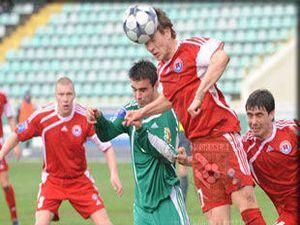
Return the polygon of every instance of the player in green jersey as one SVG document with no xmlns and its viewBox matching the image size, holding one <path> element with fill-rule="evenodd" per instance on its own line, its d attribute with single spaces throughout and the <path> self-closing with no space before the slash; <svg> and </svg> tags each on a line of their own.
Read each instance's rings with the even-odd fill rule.
<svg viewBox="0 0 300 225">
<path fill-rule="evenodd" d="M 190 223 L 187 215 L 183 198 L 179 185 L 179 181 L 176 175 L 175 164 L 175 158 L 177 154 L 176 148 L 178 143 L 178 124 L 177 117 L 172 109 L 163 113 L 146 118 L 142 121 L 128 127 L 123 125 L 123 121 L 127 111 L 137 109 L 153 101 L 159 96 L 158 89 L 158 78 L 156 68 L 150 61 L 142 60 L 133 65 L 129 72 L 130 84 L 132 88 L 135 99 L 130 102 L 119 110 L 118 115 L 108 121 L 99 110 L 92 108 L 88 109 L 87 117 L 88 121 L 95 124 L 96 133 L 101 141 L 107 141 L 112 139 L 122 133 L 126 133 L 130 136 L 132 161 L 135 183 L 134 220 L 134 225 L 186 225 Z"/>
</svg>

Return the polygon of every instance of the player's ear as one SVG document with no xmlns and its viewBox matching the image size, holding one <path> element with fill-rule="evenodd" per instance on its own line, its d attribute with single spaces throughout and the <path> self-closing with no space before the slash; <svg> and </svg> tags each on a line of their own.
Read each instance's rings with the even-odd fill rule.
<svg viewBox="0 0 300 225">
<path fill-rule="evenodd" d="M 270 112 L 269 115 L 269 116 L 273 122 L 275 119 L 275 110 L 274 110 Z"/>
</svg>

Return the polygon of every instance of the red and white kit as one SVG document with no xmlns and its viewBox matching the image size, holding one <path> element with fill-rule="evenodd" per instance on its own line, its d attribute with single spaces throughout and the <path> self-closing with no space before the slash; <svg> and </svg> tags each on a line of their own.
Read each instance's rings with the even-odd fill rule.
<svg viewBox="0 0 300 225">
<path fill-rule="evenodd" d="M 3 113 L 7 118 L 12 117 L 14 116 L 13 109 L 8 99 L 6 94 L 2 91 L 0 91 L 0 149 L 1 149 L 3 142 L 3 130 L 2 117 Z M 8 170 L 8 166 L 6 161 L 4 158 L 1 162 L 0 160 L 0 172 L 2 171 L 6 171 Z"/>
<path fill-rule="evenodd" d="M 94 182 L 87 169 L 86 154 L 83 144 L 89 139 L 95 142 L 102 151 L 106 150 L 112 145 L 108 142 L 103 144 L 97 137 L 93 125 L 88 123 L 86 119 L 86 109 L 78 104 L 74 104 L 71 115 L 67 117 L 62 117 L 58 114 L 57 109 L 55 104 L 50 104 L 35 112 L 23 123 L 18 125 L 17 129 L 18 139 L 21 141 L 25 141 L 33 137 L 41 136 L 43 141 L 44 161 L 42 177 L 42 181 L 39 192 L 37 206 L 37 210 L 41 210 L 45 209 L 49 210 L 55 214 L 55 219 L 58 219 L 58 209 L 62 201 L 68 199 L 73 206 L 84 218 L 88 218 L 92 213 L 104 207 L 103 202 L 94 183 Z"/>
<path fill-rule="evenodd" d="M 251 172 L 258 185 L 263 189 L 273 202 L 279 215 L 277 222 L 279 224 L 294 225 L 298 224 L 298 215 L 300 196 L 299 192 L 300 184 L 299 174 L 300 170 L 300 155 L 298 143 L 299 133 L 299 126 L 292 120 L 281 120 L 273 123 L 273 128 L 271 136 L 263 140 L 254 137 L 251 131 L 246 134 L 243 140 L 244 147 L 249 161 Z"/>
<path fill-rule="evenodd" d="M 234 111 L 228 106 L 222 93 L 215 83 L 205 95 L 201 107 L 200 114 L 193 118 L 187 111 L 204 76 L 210 63 L 210 59 L 216 50 L 223 47 L 224 43 L 216 39 L 200 37 L 194 37 L 189 39 L 179 42 L 174 56 L 168 61 L 160 61 L 158 68 L 158 72 L 163 88 L 164 96 L 170 101 L 178 117 L 184 128 L 186 135 L 192 142 L 193 169 L 195 178 L 195 184 L 198 190 L 204 212 L 217 206 L 231 203 L 230 196 L 231 192 L 247 185 L 253 185 L 249 167 L 245 153 L 242 148 L 241 139 L 239 135 L 240 129 L 239 121 Z"/>
</svg>

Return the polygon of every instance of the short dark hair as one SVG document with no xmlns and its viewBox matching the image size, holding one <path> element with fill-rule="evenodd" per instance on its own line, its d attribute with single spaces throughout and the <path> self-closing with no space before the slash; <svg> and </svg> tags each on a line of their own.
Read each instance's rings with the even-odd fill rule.
<svg viewBox="0 0 300 225">
<path fill-rule="evenodd" d="M 250 94 L 248 98 L 245 106 L 246 110 L 256 108 L 254 107 L 261 108 L 265 108 L 268 113 L 272 112 L 275 108 L 275 102 L 274 98 L 272 94 L 269 90 L 265 89 L 258 89 L 256 90 Z"/>
<path fill-rule="evenodd" d="M 147 60 L 139 60 L 138 62 L 134 63 L 134 65 L 130 68 L 129 73 L 129 77 L 131 80 L 138 81 L 145 79 L 148 79 L 150 82 L 152 86 L 154 86 L 158 79 L 157 70 L 156 66 L 151 62 Z"/>
<path fill-rule="evenodd" d="M 171 36 L 174 40 L 176 37 L 176 33 L 174 29 L 173 28 L 173 24 L 164 11 L 158 8 L 154 8 L 155 11 L 157 15 L 159 24 L 158 25 L 158 29 L 163 35 L 166 28 L 170 28 L 171 34 Z"/>
</svg>

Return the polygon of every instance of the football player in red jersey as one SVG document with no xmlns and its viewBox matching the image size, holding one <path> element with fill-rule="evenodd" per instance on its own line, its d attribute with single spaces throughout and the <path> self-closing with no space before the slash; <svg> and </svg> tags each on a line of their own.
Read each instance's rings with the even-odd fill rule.
<svg viewBox="0 0 300 225">
<path fill-rule="evenodd" d="M 95 185 L 94 181 L 87 168 L 86 155 L 83 144 L 89 139 L 95 142 L 97 146 L 105 155 L 111 174 L 111 183 L 120 196 L 123 190 L 122 185 L 119 179 L 115 155 L 111 143 L 107 142 L 103 143 L 97 137 L 93 125 L 87 123 L 85 115 L 87 109 L 74 102 L 75 92 L 73 83 L 68 77 L 63 77 L 57 80 L 55 93 L 57 104 L 51 103 L 36 111 L 23 123 L 18 125 L 17 129 L 5 142 L 0 152 L 0 160 L 20 141 L 25 141 L 36 136 L 41 136 L 43 141 L 44 149 L 44 162 L 42 176 L 36 208 L 36 225 L 43 225 L 50 224 L 51 220 L 59 220 L 58 210 L 63 200 L 68 200 L 84 219 L 91 218 L 96 225 L 112 225 L 105 209 L 104 204 Z"/>
<path fill-rule="evenodd" d="M 192 143 L 193 172 L 195 183 L 200 199 L 203 210 L 210 224 L 230 224 L 230 206 L 233 202 L 238 208 L 246 225 L 260 225 L 265 223 L 257 204 L 253 187 L 254 183 L 243 147 L 240 135 L 240 125 L 236 114 L 228 105 L 223 94 L 216 83 L 226 68 L 230 58 L 223 49 L 224 43 L 218 40 L 207 37 L 194 37 L 180 41 L 176 39 L 176 33 L 170 20 L 162 10 L 155 8 L 159 23 L 157 30 L 149 41 L 145 43 L 146 49 L 159 61 L 158 71 L 163 89 L 163 94 L 153 102 L 139 110 L 128 112 L 125 118 L 125 124 L 130 125 L 144 117 L 163 112 L 173 107 L 183 127 L 188 138 Z"/>
<path fill-rule="evenodd" d="M 8 166 L 6 160 L 3 158 L 0 162 L 0 183 L 2 187 L 5 196 L 6 202 L 9 208 L 11 218 L 12 222 L 13 225 L 17 225 L 19 224 L 17 214 L 16 203 L 14 189 L 12 185 L 9 180 Z M 8 99 L 6 94 L 2 91 L 0 91 L 0 144 L 0 148 L 1 148 L 3 141 L 3 133 L 2 114 L 3 114 L 7 117 L 8 121 L 9 124 L 12 131 L 15 130 L 16 124 L 14 118 L 13 108 L 12 107 Z M 14 150 L 15 155 L 17 159 L 19 159 L 21 155 L 19 145 L 17 145 Z"/>
<path fill-rule="evenodd" d="M 295 225 L 299 224 L 299 208 L 300 196 L 299 192 L 300 188 L 300 181 L 299 177 L 300 171 L 300 155 L 298 143 L 299 137 L 299 126 L 292 120 L 281 120 L 275 121 L 275 101 L 272 94 L 267 89 L 258 89 L 250 94 L 247 100 L 246 105 L 247 118 L 250 130 L 246 134 L 243 139 L 244 149 L 246 151 L 248 160 L 250 165 L 251 172 L 256 182 L 267 194 L 275 206 L 279 216 L 275 224 L 282 225 Z"/>
</svg>

